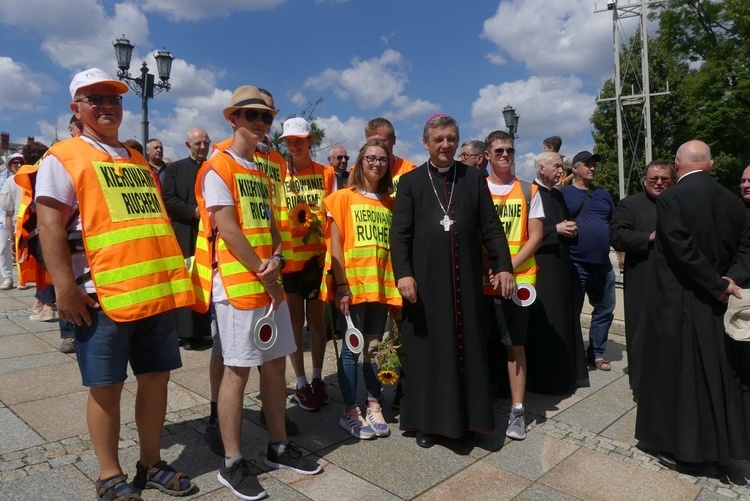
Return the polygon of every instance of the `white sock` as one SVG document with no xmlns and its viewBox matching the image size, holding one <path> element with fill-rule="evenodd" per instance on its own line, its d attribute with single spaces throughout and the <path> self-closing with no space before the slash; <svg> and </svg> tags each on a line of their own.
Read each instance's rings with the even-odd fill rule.
<svg viewBox="0 0 750 501">
<path fill-rule="evenodd" d="M 296 378 L 296 384 L 298 390 L 308 384 L 308 380 L 307 380 L 306 376 L 301 376 Z"/>
<path fill-rule="evenodd" d="M 513 409 L 516 410 L 523 410 L 523 403 L 518 403 L 514 405 L 513 404 Z"/>
<path fill-rule="evenodd" d="M 312 374 L 312 376 L 313 380 L 318 379 L 322 379 L 322 366 L 321 368 L 317 368 L 313 367 Z"/>
</svg>

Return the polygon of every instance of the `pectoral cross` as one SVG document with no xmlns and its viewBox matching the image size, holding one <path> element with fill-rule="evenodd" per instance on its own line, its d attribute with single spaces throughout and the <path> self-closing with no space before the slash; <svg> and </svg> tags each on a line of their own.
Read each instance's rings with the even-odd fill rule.
<svg viewBox="0 0 750 501">
<path fill-rule="evenodd" d="M 447 214 L 446 214 L 440 222 L 439 224 L 440 224 L 444 227 L 444 231 L 447 232 L 450 230 L 450 226 L 455 222 L 449 218 Z"/>
</svg>

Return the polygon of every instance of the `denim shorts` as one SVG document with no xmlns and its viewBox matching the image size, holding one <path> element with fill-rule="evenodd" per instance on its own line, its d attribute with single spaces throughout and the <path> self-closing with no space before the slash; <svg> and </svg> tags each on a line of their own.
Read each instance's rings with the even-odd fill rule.
<svg viewBox="0 0 750 501">
<path fill-rule="evenodd" d="M 173 370 L 182 366 L 177 336 L 174 312 L 170 311 L 130 322 L 116 322 L 111 319 L 100 309 L 88 308 L 92 319 L 92 325 L 75 326 L 75 348 L 83 386 L 94 387 L 108 386 L 124 382 L 127 377 L 127 366 L 129 362 L 135 375 Z"/>
</svg>

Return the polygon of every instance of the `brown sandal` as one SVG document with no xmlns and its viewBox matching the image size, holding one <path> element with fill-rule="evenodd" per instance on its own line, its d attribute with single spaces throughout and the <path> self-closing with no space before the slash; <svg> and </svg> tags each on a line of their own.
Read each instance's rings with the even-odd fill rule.
<svg viewBox="0 0 750 501">
<path fill-rule="evenodd" d="M 103 482 L 100 478 L 96 483 L 97 498 L 101 501 L 144 501 L 133 489 L 127 482 L 127 475 L 121 474 Z"/>
<path fill-rule="evenodd" d="M 603 358 L 597 358 L 599 359 L 595 359 L 594 363 L 597 369 L 599 370 L 606 371 L 610 371 L 612 367 L 611 368 L 611 363 Z"/>
<path fill-rule="evenodd" d="M 184 496 L 190 493 L 196 486 L 185 473 L 177 471 L 163 460 L 147 469 L 139 460 L 136 465 L 137 472 L 133 482 L 133 486 L 141 490 L 149 488 L 155 488 L 166 494 L 174 496 Z"/>
</svg>

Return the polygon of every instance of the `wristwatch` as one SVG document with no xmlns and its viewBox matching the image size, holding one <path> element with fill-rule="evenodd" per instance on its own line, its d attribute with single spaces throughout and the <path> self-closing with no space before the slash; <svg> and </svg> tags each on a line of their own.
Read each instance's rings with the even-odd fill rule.
<svg viewBox="0 0 750 501">
<path fill-rule="evenodd" d="M 280 264 L 280 269 L 284 269 L 286 265 L 286 262 L 284 256 L 281 254 L 276 254 L 272 256 L 272 259 L 278 259 Z"/>
</svg>

